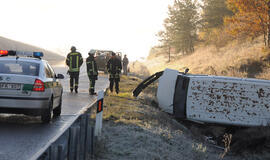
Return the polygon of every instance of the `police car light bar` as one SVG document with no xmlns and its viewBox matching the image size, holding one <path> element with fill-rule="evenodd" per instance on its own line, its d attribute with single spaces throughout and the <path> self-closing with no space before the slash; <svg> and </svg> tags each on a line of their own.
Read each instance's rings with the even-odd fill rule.
<svg viewBox="0 0 270 160">
<path fill-rule="evenodd" d="M 29 57 L 40 58 L 44 56 L 43 52 L 35 52 L 25 51 L 21 51 L 5 50 L 0 50 L 0 56 L 9 56 L 7 55 L 11 56 L 15 56 L 20 57 L 20 56 Z"/>
<path fill-rule="evenodd" d="M 6 50 L 0 50 L 0 56 L 7 56 L 8 55 L 8 51 Z"/>
<path fill-rule="evenodd" d="M 16 56 L 21 56 L 30 57 L 39 58 L 43 57 L 43 53 L 41 52 L 37 52 L 23 51 L 16 51 Z"/>
<path fill-rule="evenodd" d="M 43 52 L 33 52 L 33 56 L 39 58 L 44 56 Z"/>
</svg>

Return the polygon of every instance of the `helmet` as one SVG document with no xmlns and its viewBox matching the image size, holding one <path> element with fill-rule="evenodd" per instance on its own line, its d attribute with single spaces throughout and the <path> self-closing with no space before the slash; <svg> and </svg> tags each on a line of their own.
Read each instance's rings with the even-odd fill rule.
<svg viewBox="0 0 270 160">
<path fill-rule="evenodd" d="M 94 55 L 96 51 L 92 49 L 88 52 L 88 55 Z"/>
<path fill-rule="evenodd" d="M 71 51 L 76 51 L 76 47 L 74 46 L 72 46 L 71 49 Z"/>
</svg>

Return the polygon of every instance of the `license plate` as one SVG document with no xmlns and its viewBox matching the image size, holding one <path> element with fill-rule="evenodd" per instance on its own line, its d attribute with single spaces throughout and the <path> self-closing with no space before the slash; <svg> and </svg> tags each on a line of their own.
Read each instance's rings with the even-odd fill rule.
<svg viewBox="0 0 270 160">
<path fill-rule="evenodd" d="M 21 88 L 21 84 L 11 83 L 0 83 L 0 89 L 10 89 L 19 90 Z"/>
</svg>

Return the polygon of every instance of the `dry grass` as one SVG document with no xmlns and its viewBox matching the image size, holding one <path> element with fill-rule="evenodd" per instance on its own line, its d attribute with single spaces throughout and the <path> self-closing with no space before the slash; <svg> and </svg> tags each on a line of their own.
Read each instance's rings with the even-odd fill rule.
<svg viewBox="0 0 270 160">
<path fill-rule="evenodd" d="M 135 77 L 122 76 L 120 84 L 120 93 L 118 94 L 108 92 L 104 98 L 103 125 L 100 149 L 101 147 L 102 152 L 98 151 L 95 155 L 95 159 L 142 159 L 178 159 L 183 156 L 187 159 L 207 159 L 207 156 L 218 158 L 218 154 L 206 153 L 209 150 L 202 144 L 197 146 L 189 136 L 183 128 L 179 127 L 179 125 L 172 117 L 156 108 L 150 105 L 154 99 L 152 95 L 156 88 L 156 84 L 152 85 L 142 94 L 141 94 L 139 99 L 133 98 L 131 94 L 133 90 L 142 80 Z"/>
<path fill-rule="evenodd" d="M 180 56 L 182 55 L 175 56 L 169 64 L 167 61 L 167 57 L 161 56 L 153 58 L 149 60 L 145 63 L 150 73 L 154 73 L 158 71 L 164 70 L 166 68 L 170 68 L 175 69 L 183 72 L 185 68 L 189 68 L 191 70 L 188 72 L 195 74 L 201 74 L 218 75 L 238 77 L 246 77 L 266 79 L 270 79 L 270 72 L 269 68 L 270 64 L 270 51 L 266 49 L 263 45 L 261 38 L 259 38 L 251 42 L 250 41 L 240 44 L 236 42 L 232 42 L 225 47 L 217 49 L 213 46 L 202 47 L 198 47 L 194 53 L 190 55 Z"/>
<path fill-rule="evenodd" d="M 145 126 L 146 123 L 150 123 L 154 122 L 157 126 L 160 122 L 157 121 L 156 114 L 160 114 L 157 116 L 161 116 L 158 109 L 148 106 L 153 104 L 155 100 L 155 98 L 151 92 L 155 92 L 156 88 L 154 85 L 149 87 L 145 92 L 141 94 L 140 98 L 137 99 L 132 96 L 132 92 L 135 88 L 142 80 L 135 77 L 122 76 L 121 78 L 120 87 L 120 92 L 119 94 L 113 93 L 108 92 L 108 93 L 104 99 L 104 106 L 103 119 L 106 121 L 112 121 L 115 123 L 119 123 L 130 124 L 140 126 Z M 145 112 L 146 108 L 150 109 L 151 111 L 150 113 L 154 115 L 149 115 L 149 112 Z"/>
<path fill-rule="evenodd" d="M 121 78 L 120 87 L 120 92 L 119 94 L 113 93 L 108 92 L 108 93 L 104 99 L 104 110 L 103 114 L 105 122 L 106 121 L 111 121 L 111 120 L 116 123 L 135 124 L 139 123 L 138 122 L 138 118 L 139 120 L 142 115 L 141 113 L 143 109 L 141 108 L 135 107 L 141 105 L 140 102 L 133 98 L 132 93 L 133 90 L 139 82 L 139 79 L 136 78 L 130 79 L 126 76 L 122 76 Z"/>
</svg>

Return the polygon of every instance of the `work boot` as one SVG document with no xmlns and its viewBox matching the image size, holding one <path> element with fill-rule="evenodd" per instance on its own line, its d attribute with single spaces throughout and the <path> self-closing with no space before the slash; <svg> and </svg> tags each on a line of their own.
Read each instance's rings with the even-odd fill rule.
<svg viewBox="0 0 270 160">
<path fill-rule="evenodd" d="M 70 89 L 71 94 L 73 91 L 73 89 Z"/>
<path fill-rule="evenodd" d="M 116 90 L 117 95 L 119 92 L 119 90 Z"/>
<path fill-rule="evenodd" d="M 97 93 L 96 92 L 92 92 L 89 94 L 93 95 L 97 95 Z"/>
<path fill-rule="evenodd" d="M 78 87 L 75 87 L 75 93 L 78 93 Z"/>
<path fill-rule="evenodd" d="M 90 89 L 89 93 L 90 91 L 90 95 L 96 95 L 98 93 L 94 92 L 94 89 Z"/>
</svg>

